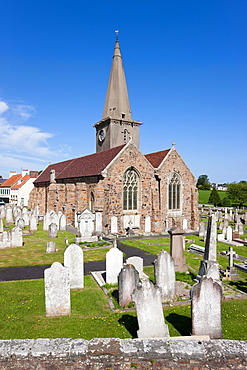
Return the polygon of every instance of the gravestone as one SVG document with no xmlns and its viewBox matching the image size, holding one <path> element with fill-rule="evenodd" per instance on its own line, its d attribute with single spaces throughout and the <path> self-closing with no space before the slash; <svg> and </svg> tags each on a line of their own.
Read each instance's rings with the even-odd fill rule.
<svg viewBox="0 0 247 370">
<path fill-rule="evenodd" d="M 112 247 L 106 254 L 106 283 L 113 284 L 117 283 L 118 281 L 118 276 L 123 266 L 123 252 L 122 252 L 116 247 Z"/>
<path fill-rule="evenodd" d="M 37 217 L 33 214 L 30 218 L 30 230 L 34 231 L 37 230 Z"/>
<path fill-rule="evenodd" d="M 0 207 L 0 218 L 5 218 L 5 206 L 3 205 L 1 206 Z"/>
<path fill-rule="evenodd" d="M 24 219 L 18 216 L 18 218 L 16 220 L 16 226 L 17 226 L 22 229 L 24 229 L 25 225 L 25 223 Z"/>
<path fill-rule="evenodd" d="M 115 234 L 118 233 L 118 221 L 116 216 L 112 216 L 111 219 L 111 234 Z"/>
<path fill-rule="evenodd" d="M 66 228 L 67 222 L 65 214 L 62 214 L 59 219 L 59 230 L 64 231 L 66 231 Z"/>
<path fill-rule="evenodd" d="M 211 278 L 203 277 L 200 282 L 195 284 L 191 289 L 191 306 L 192 328 L 192 335 L 209 335 L 211 339 L 218 339 L 222 338 L 221 308 L 222 294 L 222 289 L 221 285 L 216 282 Z"/>
<path fill-rule="evenodd" d="M 83 256 L 83 252 L 81 247 L 75 244 L 71 244 L 65 249 L 64 256 L 64 266 L 68 267 L 69 271 L 70 281 L 70 289 L 80 289 L 84 288 L 84 271 Z"/>
<path fill-rule="evenodd" d="M 151 232 L 151 218 L 150 216 L 146 216 L 145 219 L 145 234 L 150 234 Z"/>
<path fill-rule="evenodd" d="M 14 247 L 22 247 L 23 245 L 22 229 L 17 226 L 18 227 L 13 228 L 11 232 L 11 246 Z"/>
<path fill-rule="evenodd" d="M 102 231 L 102 212 L 96 212 L 95 217 L 95 230 L 97 233 L 101 233 Z"/>
<path fill-rule="evenodd" d="M 228 226 L 227 229 L 226 236 L 226 240 L 229 242 L 233 241 L 232 240 L 232 232 L 233 234 L 231 226 Z"/>
<path fill-rule="evenodd" d="M 22 218 L 24 219 L 25 225 L 25 226 L 29 226 L 30 222 L 29 214 L 26 212 L 24 214 L 23 212 Z"/>
<path fill-rule="evenodd" d="M 143 259 L 141 257 L 137 256 L 133 256 L 126 259 L 126 263 L 129 264 L 133 265 L 138 272 L 139 274 L 139 278 L 142 279 L 144 277 L 143 272 Z"/>
<path fill-rule="evenodd" d="M 58 228 L 56 223 L 51 223 L 49 226 L 48 237 L 51 238 L 56 238 L 57 236 L 57 230 Z"/>
<path fill-rule="evenodd" d="M 132 300 L 132 296 L 131 296 L 133 292 L 136 288 L 139 281 L 139 274 L 138 272 L 133 265 L 129 264 L 125 264 L 121 270 L 118 276 L 118 289 L 119 305 L 122 306 L 128 306 L 128 305 Z"/>
<path fill-rule="evenodd" d="M 188 271 L 188 267 L 186 263 L 186 260 L 184 256 L 184 244 L 183 239 L 184 231 L 179 227 L 181 226 L 175 226 L 167 232 L 170 234 L 170 254 L 173 258 L 175 267 L 175 271 L 184 272 Z"/>
<path fill-rule="evenodd" d="M 70 315 L 71 311 L 70 294 L 70 288 L 69 269 L 58 262 L 54 262 L 50 268 L 44 270 L 45 294 L 46 316 L 61 316 Z"/>
<path fill-rule="evenodd" d="M 11 207 L 7 207 L 6 209 L 5 216 L 6 220 L 6 224 L 12 224 L 14 223 L 12 209 Z"/>
<path fill-rule="evenodd" d="M 50 224 L 53 223 L 55 223 L 57 226 L 57 230 L 59 230 L 59 215 L 53 210 L 51 211 L 50 212 Z"/>
<path fill-rule="evenodd" d="M 161 296 L 162 302 L 173 301 L 176 295 L 176 280 L 174 262 L 173 258 L 171 257 L 169 253 L 163 250 L 158 254 L 158 256 L 154 263 L 155 279 L 157 287 L 158 285 L 161 289 Z"/>
<path fill-rule="evenodd" d="M 238 231 L 239 235 L 244 235 L 244 225 L 241 223 L 239 223 L 238 226 Z"/>
<path fill-rule="evenodd" d="M 0 233 L 4 232 L 3 231 L 3 221 L 1 217 L 0 218 Z"/>
<path fill-rule="evenodd" d="M 7 231 L 3 231 L 0 235 L 0 247 L 1 249 L 6 248 L 10 248 L 11 246 L 11 232 Z"/>
<path fill-rule="evenodd" d="M 149 279 L 145 278 L 142 282 L 138 284 L 135 290 L 132 295 L 132 299 L 135 303 L 138 323 L 139 329 L 137 333 L 139 338 L 164 338 L 168 339 L 169 335 L 168 326 L 165 324 L 162 306 L 161 297 L 161 291 L 159 287 L 154 285 Z"/>
<path fill-rule="evenodd" d="M 97 236 L 94 236 L 92 235 L 94 231 L 94 224 L 95 216 L 90 210 L 86 208 L 78 217 L 77 222 L 78 220 L 78 226 L 80 238 L 82 238 L 79 240 L 83 242 L 86 241 L 91 242 L 96 241 L 98 240 Z"/>
<path fill-rule="evenodd" d="M 199 225 L 199 237 L 203 237 L 204 239 L 206 231 L 206 226 L 205 222 L 201 221 Z"/>
<path fill-rule="evenodd" d="M 188 230 L 188 223 L 187 219 L 184 218 L 183 220 L 183 224 L 182 227 L 184 231 Z"/>
<path fill-rule="evenodd" d="M 47 212 L 43 219 L 43 231 L 48 231 L 50 223 L 51 223 L 50 220 L 50 214 L 51 213 Z"/>
<path fill-rule="evenodd" d="M 56 243 L 51 241 L 49 242 L 47 242 L 46 247 L 46 253 L 55 253 L 56 251 Z"/>
</svg>

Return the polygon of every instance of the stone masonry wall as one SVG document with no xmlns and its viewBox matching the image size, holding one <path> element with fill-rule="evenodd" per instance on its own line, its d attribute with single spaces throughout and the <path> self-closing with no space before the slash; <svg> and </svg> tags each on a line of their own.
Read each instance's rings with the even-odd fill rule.
<svg viewBox="0 0 247 370">
<path fill-rule="evenodd" d="M 14 369 L 31 370 L 29 369 L 46 370 L 83 369 L 90 370 L 125 370 L 135 368 L 141 370 L 147 369 L 174 370 L 185 369 L 189 370 L 242 369 L 247 369 L 247 342 L 243 341 L 217 340 L 171 340 L 147 339 L 143 340 L 133 339 L 93 339 L 89 341 L 82 339 L 52 339 L 0 340 L 0 368 L 7 370 Z"/>
</svg>

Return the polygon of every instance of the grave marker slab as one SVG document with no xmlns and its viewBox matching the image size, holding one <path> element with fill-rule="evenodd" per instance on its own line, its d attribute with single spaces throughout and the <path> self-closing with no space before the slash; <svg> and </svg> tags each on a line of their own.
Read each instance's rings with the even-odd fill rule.
<svg viewBox="0 0 247 370">
<path fill-rule="evenodd" d="M 64 266 L 68 267 L 69 271 L 70 279 L 70 289 L 80 289 L 84 288 L 84 271 L 83 256 L 83 252 L 81 247 L 75 244 L 71 244 L 65 249 L 64 256 Z"/>
</svg>

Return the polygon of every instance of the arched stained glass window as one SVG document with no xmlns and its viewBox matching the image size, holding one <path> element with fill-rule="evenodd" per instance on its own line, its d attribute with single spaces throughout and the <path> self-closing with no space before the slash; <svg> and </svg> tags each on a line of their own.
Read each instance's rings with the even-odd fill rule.
<svg viewBox="0 0 247 370">
<path fill-rule="evenodd" d="M 123 182 L 123 209 L 126 210 L 137 210 L 138 206 L 138 176 L 135 170 L 133 169 L 129 169 L 125 172 Z"/>
<path fill-rule="evenodd" d="M 169 210 L 179 210 L 181 206 L 181 187 L 180 178 L 178 174 L 177 173 L 173 173 L 169 183 Z"/>
</svg>

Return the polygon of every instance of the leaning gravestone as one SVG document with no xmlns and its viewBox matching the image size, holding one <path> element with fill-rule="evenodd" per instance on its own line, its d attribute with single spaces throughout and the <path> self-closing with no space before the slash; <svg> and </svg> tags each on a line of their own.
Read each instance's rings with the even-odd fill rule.
<svg viewBox="0 0 247 370">
<path fill-rule="evenodd" d="M 126 264 L 130 264 L 133 265 L 138 272 L 139 274 L 139 278 L 142 279 L 144 277 L 143 272 L 143 259 L 141 257 L 137 256 L 133 256 L 126 259 Z"/>
<path fill-rule="evenodd" d="M 83 256 L 83 252 L 81 247 L 75 244 L 71 244 L 65 249 L 64 256 L 64 266 L 68 267 L 69 271 L 70 279 L 70 288 L 73 289 L 80 289 L 84 288 L 84 273 Z"/>
<path fill-rule="evenodd" d="M 118 281 L 118 276 L 122 268 L 123 264 L 123 252 L 122 252 L 116 247 L 112 247 L 106 254 L 106 283 L 113 284 L 117 283 Z"/>
<path fill-rule="evenodd" d="M 118 289 L 119 305 L 122 306 L 126 306 L 132 301 L 132 297 L 131 296 L 133 292 L 136 288 L 139 281 L 139 274 L 138 272 L 133 265 L 129 264 L 125 264 L 121 270 L 118 276 Z"/>
<path fill-rule="evenodd" d="M 211 278 L 203 277 L 200 282 L 194 285 L 191 289 L 191 306 L 192 328 L 192 335 L 209 335 L 211 339 L 218 339 L 222 338 L 221 308 L 222 294 L 222 289 L 221 285 L 216 282 Z"/>
<path fill-rule="evenodd" d="M 162 306 L 161 297 L 161 291 L 159 287 L 154 285 L 149 279 L 145 278 L 138 285 L 132 295 L 132 299 L 135 303 L 138 323 L 139 329 L 137 333 L 139 338 L 168 338 L 169 336 L 168 326 L 165 324 Z"/>
<path fill-rule="evenodd" d="M 70 287 L 69 270 L 67 267 L 63 267 L 61 263 L 55 261 L 49 269 L 45 269 L 44 273 L 45 291 L 46 316 L 62 316 L 69 315 L 71 311 L 70 294 Z"/>
<path fill-rule="evenodd" d="M 55 253 L 56 251 L 56 243 L 54 242 L 49 241 L 51 242 L 47 242 L 46 249 L 46 253 Z"/>
<path fill-rule="evenodd" d="M 57 236 L 57 230 L 58 228 L 56 223 L 51 223 L 49 226 L 48 237 L 51 238 L 56 238 Z"/>
<path fill-rule="evenodd" d="M 173 258 L 171 257 L 169 253 L 163 250 L 158 254 L 158 256 L 154 263 L 156 285 L 160 287 L 161 289 L 161 294 L 162 302 L 173 301 L 176 295 L 176 282 L 174 262 Z"/>
<path fill-rule="evenodd" d="M 19 247 L 23 246 L 23 240 L 22 233 L 22 229 L 17 226 L 18 227 L 13 228 L 11 232 L 11 246 L 14 247 Z"/>
</svg>

